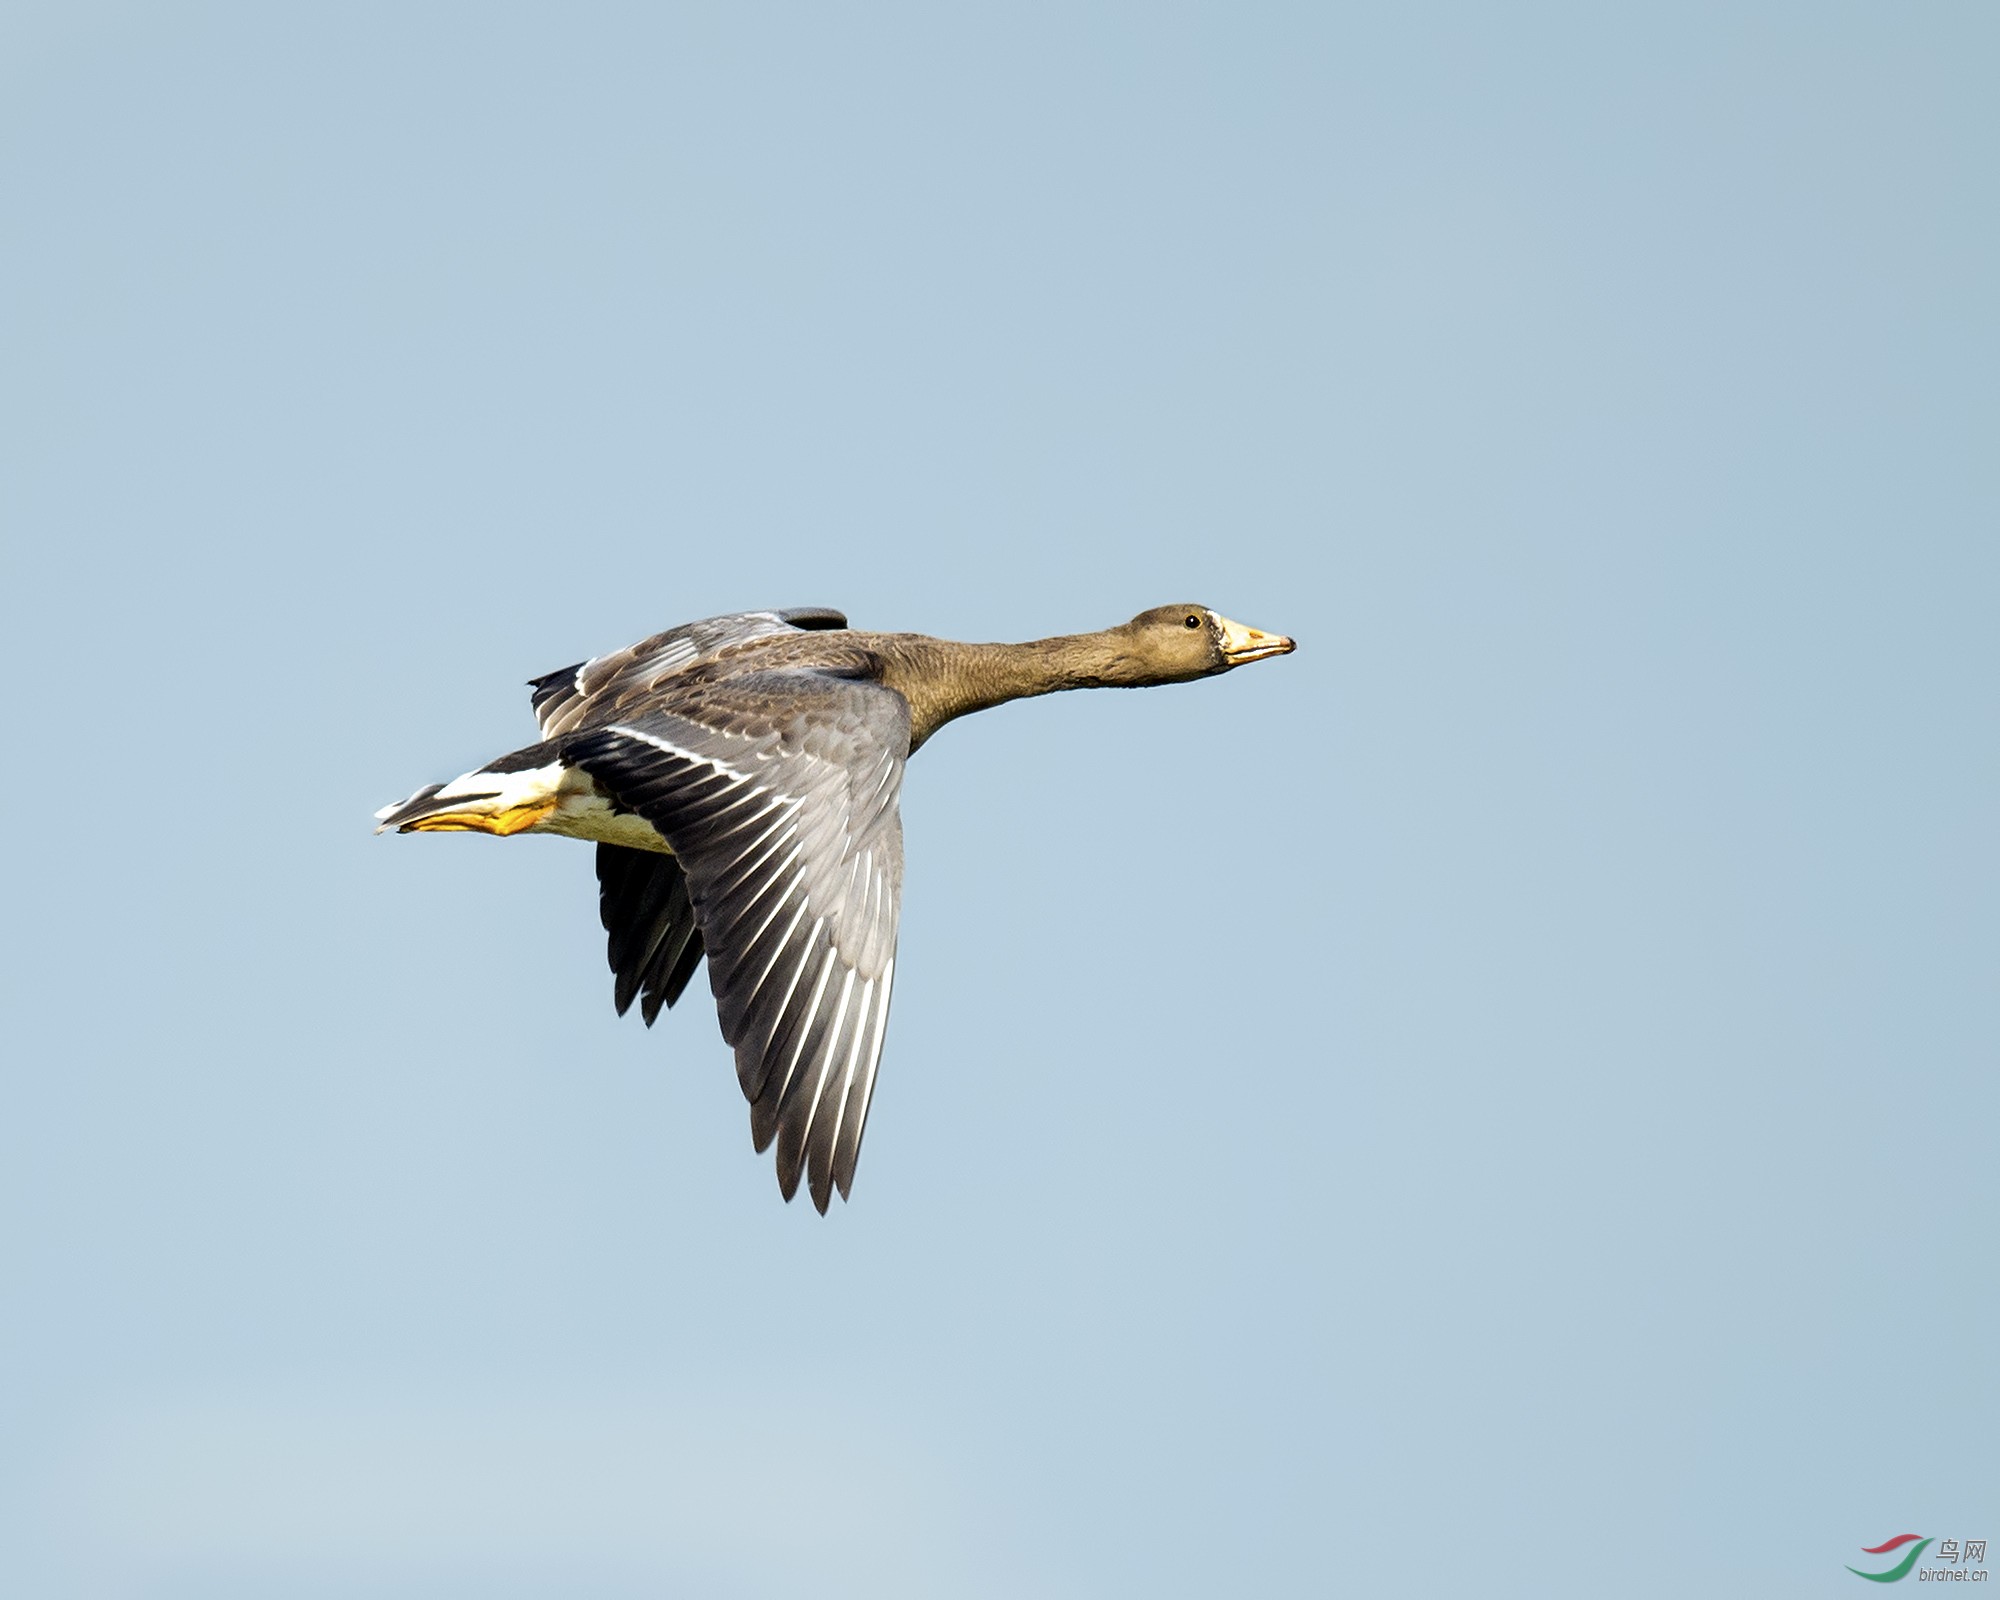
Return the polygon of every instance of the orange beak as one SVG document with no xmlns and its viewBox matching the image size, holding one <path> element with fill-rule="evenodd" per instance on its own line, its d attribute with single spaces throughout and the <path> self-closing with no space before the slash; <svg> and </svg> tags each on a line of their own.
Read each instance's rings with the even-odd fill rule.
<svg viewBox="0 0 2000 1600">
<path fill-rule="evenodd" d="M 1296 648 L 1294 640 L 1289 637 L 1267 633 L 1218 616 L 1223 635 L 1223 653 L 1228 664 L 1233 667 L 1269 657 L 1290 653 Z"/>
</svg>

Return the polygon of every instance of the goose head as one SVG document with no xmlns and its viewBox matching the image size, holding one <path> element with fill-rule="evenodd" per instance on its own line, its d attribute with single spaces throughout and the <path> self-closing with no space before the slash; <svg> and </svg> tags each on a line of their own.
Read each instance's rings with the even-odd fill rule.
<svg viewBox="0 0 2000 1600">
<path fill-rule="evenodd" d="M 1177 682 L 1213 675 L 1256 661 L 1292 652 L 1296 648 L 1292 638 L 1260 631 L 1227 618 L 1208 607 L 1192 603 L 1157 607 L 1139 614 L 1116 632 L 1123 634 L 1125 651 L 1144 671 L 1149 682 Z"/>
</svg>

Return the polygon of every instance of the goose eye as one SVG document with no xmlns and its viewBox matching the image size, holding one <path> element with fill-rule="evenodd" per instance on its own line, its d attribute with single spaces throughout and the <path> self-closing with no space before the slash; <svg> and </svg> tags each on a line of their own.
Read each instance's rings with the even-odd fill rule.
<svg viewBox="0 0 2000 1600">
<path fill-rule="evenodd" d="M 1195 629 L 1201 627 L 1201 622 L 1199 617 L 1195 615 L 1188 615 L 1185 620 L 1185 626 L 1190 629 Z"/>
</svg>

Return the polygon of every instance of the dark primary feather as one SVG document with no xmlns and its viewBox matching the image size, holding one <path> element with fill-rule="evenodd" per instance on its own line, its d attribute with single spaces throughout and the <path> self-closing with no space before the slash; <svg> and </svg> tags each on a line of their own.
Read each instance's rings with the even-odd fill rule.
<svg viewBox="0 0 2000 1600">
<path fill-rule="evenodd" d="M 909 737 L 908 704 L 880 682 L 801 667 L 744 673 L 703 684 L 676 709 L 662 707 L 577 733 L 564 741 L 565 760 L 589 772 L 617 804 L 649 820 L 675 852 L 707 956 L 722 1032 L 735 1053 L 759 1151 L 776 1141 L 779 1184 L 789 1199 L 805 1172 L 816 1207 L 824 1211 L 834 1187 L 848 1194 L 859 1152 L 892 989 L 902 863 L 897 801 Z M 671 938 L 671 889 L 614 860 L 602 890 L 609 929 L 614 897 L 625 939 L 614 959 L 627 1005 L 634 963 L 658 964 Z"/>
<path fill-rule="evenodd" d="M 615 976 L 615 1003 L 618 1014 L 624 1015 L 635 998 L 643 994 L 642 1017 L 650 1028 L 663 1006 L 672 1007 L 703 958 L 704 948 L 683 874 L 675 857 L 660 852 L 599 843 L 596 862 L 600 888 L 600 916 L 608 935 L 608 959 Z"/>
</svg>

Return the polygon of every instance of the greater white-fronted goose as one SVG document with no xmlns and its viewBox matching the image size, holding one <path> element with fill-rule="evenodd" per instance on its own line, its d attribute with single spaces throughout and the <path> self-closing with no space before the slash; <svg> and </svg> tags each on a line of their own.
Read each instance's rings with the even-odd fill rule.
<svg viewBox="0 0 2000 1600">
<path fill-rule="evenodd" d="M 818 608 L 732 614 L 694 622 L 531 682 L 542 740 L 377 813 L 378 830 L 558 834 L 596 842 L 601 908 L 620 1015 L 637 999 L 647 1025 L 678 998 L 706 953 L 724 1041 L 732 1046 L 758 1152 L 776 1141 L 778 1185 L 789 1201 L 804 1171 L 817 1210 L 850 1192 L 880 1055 L 894 976 L 902 861 L 898 800 L 905 760 L 949 720 L 1011 700 L 1066 689 L 1185 682 L 1293 650 L 1293 640 L 1241 626 L 1198 604 L 1155 608 L 1116 628 L 1019 644 L 967 644 L 918 635 L 850 631 L 841 612 Z"/>
</svg>

